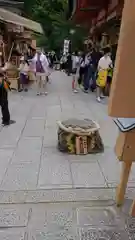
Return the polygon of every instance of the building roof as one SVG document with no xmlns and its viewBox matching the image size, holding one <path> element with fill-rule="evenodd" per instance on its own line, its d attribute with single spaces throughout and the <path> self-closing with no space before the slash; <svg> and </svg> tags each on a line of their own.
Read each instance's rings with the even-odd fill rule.
<svg viewBox="0 0 135 240">
<path fill-rule="evenodd" d="M 26 18 L 19 16 L 19 15 L 5 9 L 1 8 L 0 9 L 0 20 L 3 22 L 11 23 L 17 25 L 21 26 L 27 29 L 29 29 L 33 31 L 38 33 L 43 34 L 43 30 L 40 24 L 36 22 Z"/>
<path fill-rule="evenodd" d="M 24 1 L 22 0 L 0 0 L 0 7 L 5 7 L 3 6 L 8 7 L 13 7 L 22 8 L 24 4 Z"/>
<path fill-rule="evenodd" d="M 88 0 L 73 0 L 73 3 L 71 11 L 71 18 L 77 22 L 78 23 L 88 22 L 89 19 L 89 23 L 91 22 L 92 18 L 96 16 L 98 11 L 103 8 L 108 4 L 108 0 Z M 69 5 L 70 6 L 72 4 L 69 4 Z M 70 2 L 70 0 L 68 1 Z"/>
</svg>

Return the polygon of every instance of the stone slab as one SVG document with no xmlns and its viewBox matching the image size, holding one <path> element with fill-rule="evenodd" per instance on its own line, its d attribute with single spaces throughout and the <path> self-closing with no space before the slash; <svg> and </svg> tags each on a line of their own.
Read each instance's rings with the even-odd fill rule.
<svg viewBox="0 0 135 240">
<path fill-rule="evenodd" d="M 15 128 L 17 129 L 13 130 L 15 129 L 11 130 L 8 126 L 7 128 L 3 128 L 1 132 L 0 133 L 0 148 L 13 148 L 11 149 L 15 148 L 21 136 L 21 131 L 22 133 L 23 126 L 19 129 Z"/>
<path fill-rule="evenodd" d="M 98 207 L 96 208 L 85 207 L 83 208 L 77 209 L 77 222 L 79 226 L 95 226 L 99 227 L 108 226 L 117 226 L 117 221 L 115 213 L 111 207 L 105 208 Z"/>
<path fill-rule="evenodd" d="M 43 104 L 41 105 L 42 104 L 38 104 L 34 106 L 30 114 L 30 117 L 28 118 L 33 119 L 45 119 L 46 115 L 46 110 L 43 106 Z"/>
<path fill-rule="evenodd" d="M 72 233 L 71 233 L 66 230 L 65 231 L 61 229 L 57 228 L 54 232 L 50 231 L 48 231 L 45 229 L 44 229 L 40 231 L 34 231 L 31 233 L 29 233 L 29 240 L 54 240 L 54 239 L 57 240 L 77 240 L 77 237 Z M 52 230 L 51 228 L 50 230 Z"/>
<path fill-rule="evenodd" d="M 35 150 L 41 151 L 42 145 L 42 137 L 21 137 L 20 141 L 19 141 L 17 150 L 22 151 L 20 150 L 25 151 L 25 148 L 28 152 L 28 150 L 33 151 L 37 151 Z"/>
<path fill-rule="evenodd" d="M 23 134 L 23 136 L 30 137 L 39 137 L 44 136 L 44 130 L 45 124 L 45 120 L 39 119 L 31 119 L 33 120 L 28 120 L 25 127 Z"/>
<path fill-rule="evenodd" d="M 58 140 L 56 139 L 58 139 L 57 134 L 57 127 L 51 127 L 53 128 L 49 127 L 51 128 L 47 127 L 49 128 L 46 127 L 44 132 L 44 136 L 43 145 L 45 148 L 48 147 L 57 147 Z"/>
<path fill-rule="evenodd" d="M 3 240 L 25 240 L 26 239 L 26 235 L 25 231 L 21 230 L 23 231 L 19 230 L 21 231 L 16 230 L 12 231 L 6 231 L 2 230 L 4 231 L 0 231 L 0 239 Z"/>
<path fill-rule="evenodd" d="M 39 167 L 39 163 L 38 162 L 33 164 L 34 163 L 30 163 L 22 162 L 24 163 L 15 164 L 11 164 L 8 169 L 0 187 L 0 190 L 9 190 L 7 191 L 13 190 L 11 191 L 21 190 L 36 189 L 38 174 Z"/>
<path fill-rule="evenodd" d="M 0 149 L 0 183 L 1 183 L 5 174 L 9 164 L 13 156 L 14 150 L 6 149 L 7 150 L 3 149 Z"/>
<path fill-rule="evenodd" d="M 6 206 L 2 205 L 4 206 L 0 206 L 0 228 L 4 228 L 19 227 L 26 227 L 28 222 L 29 208 L 21 205 L 16 206 L 12 205 L 7 206 L 6 204 Z"/>
<path fill-rule="evenodd" d="M 73 183 L 74 187 L 87 187 L 85 188 L 94 187 L 106 187 L 106 183 L 104 177 L 100 168 L 97 162 L 86 163 L 80 162 L 82 163 L 78 162 L 80 163 L 71 163 L 71 168 L 73 180 Z"/>
<path fill-rule="evenodd" d="M 110 184 L 115 182 L 119 182 L 120 176 L 121 164 L 117 159 L 115 155 L 114 150 L 111 148 L 105 148 L 105 152 L 101 154 L 100 153 L 97 157 L 100 167 L 102 170 L 104 176 L 108 184 Z"/>
<path fill-rule="evenodd" d="M 52 159 L 44 161 L 42 158 L 41 165 L 38 182 L 38 186 L 39 188 L 44 187 L 45 189 L 47 185 L 52 185 L 52 187 L 56 185 L 57 185 L 59 189 L 59 185 L 72 185 L 72 182 L 70 168 L 69 162 L 64 161 L 57 159 L 52 160 Z"/>
<path fill-rule="evenodd" d="M 53 232 L 54 229 L 60 228 L 64 230 L 69 229 L 71 230 L 74 225 L 75 227 L 76 223 L 76 212 L 75 208 L 73 208 L 72 204 L 67 204 L 63 205 L 58 203 L 54 204 L 47 204 L 49 205 L 41 204 L 33 206 L 32 211 L 32 215 L 31 219 L 29 223 L 29 229 L 32 230 L 36 230 L 45 229 L 43 230 L 49 229 L 47 230 L 52 229 Z"/>
<path fill-rule="evenodd" d="M 21 138 L 21 140 L 20 140 L 17 148 L 14 154 L 11 164 L 16 164 L 22 162 L 32 163 L 36 163 L 40 164 L 40 160 L 42 147 L 42 138 L 38 137 L 34 138 L 35 137 L 30 137 L 26 138 Z"/>
<path fill-rule="evenodd" d="M 111 229 L 113 230 L 106 230 L 96 229 L 90 228 L 92 229 L 80 229 L 80 240 L 130 240 L 130 238 L 129 238 L 127 233 L 121 230 Z"/>
</svg>

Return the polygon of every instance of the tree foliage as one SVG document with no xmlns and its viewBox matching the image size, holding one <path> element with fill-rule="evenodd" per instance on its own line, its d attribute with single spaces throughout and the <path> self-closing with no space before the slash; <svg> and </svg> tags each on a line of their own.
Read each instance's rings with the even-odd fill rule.
<svg viewBox="0 0 135 240">
<path fill-rule="evenodd" d="M 66 38 L 70 39 L 72 42 L 72 47 L 74 50 L 76 45 L 79 49 L 81 47 L 83 40 L 83 36 L 85 36 L 85 32 L 84 31 L 81 27 L 77 26 L 73 23 L 72 22 L 67 20 L 67 13 L 68 7 L 67 0 L 25 0 L 24 7 L 25 5 L 25 11 L 32 19 L 41 23 L 44 30 L 44 36 L 37 37 L 37 41 L 38 45 L 42 46 L 49 50 L 54 49 L 52 50 L 57 50 L 62 48 L 65 37 Z M 74 29 L 74 35 L 70 34 L 70 29 Z"/>
</svg>

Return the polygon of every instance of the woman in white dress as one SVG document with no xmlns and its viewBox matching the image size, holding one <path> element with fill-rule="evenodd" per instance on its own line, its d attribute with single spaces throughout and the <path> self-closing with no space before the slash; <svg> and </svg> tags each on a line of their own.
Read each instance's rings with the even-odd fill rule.
<svg viewBox="0 0 135 240">
<path fill-rule="evenodd" d="M 38 48 L 37 47 L 37 51 L 33 59 L 32 60 L 33 65 L 35 70 L 36 76 L 36 81 L 37 95 L 41 95 L 42 93 L 46 95 L 47 95 L 47 77 L 49 74 L 49 63 L 45 54 L 43 54 L 41 50 Z"/>
</svg>

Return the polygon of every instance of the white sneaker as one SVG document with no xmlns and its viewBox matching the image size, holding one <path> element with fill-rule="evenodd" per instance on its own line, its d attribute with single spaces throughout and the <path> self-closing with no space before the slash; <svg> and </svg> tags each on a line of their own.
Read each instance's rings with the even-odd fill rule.
<svg viewBox="0 0 135 240">
<path fill-rule="evenodd" d="M 74 93 L 78 93 L 78 90 L 74 89 Z"/>
<path fill-rule="evenodd" d="M 100 102 L 101 102 L 101 98 L 99 97 L 97 97 L 97 101 Z"/>
<path fill-rule="evenodd" d="M 100 97 L 101 98 L 105 98 L 105 97 L 102 93 Z"/>
<path fill-rule="evenodd" d="M 43 93 L 46 95 L 48 95 L 48 92 Z"/>
</svg>

